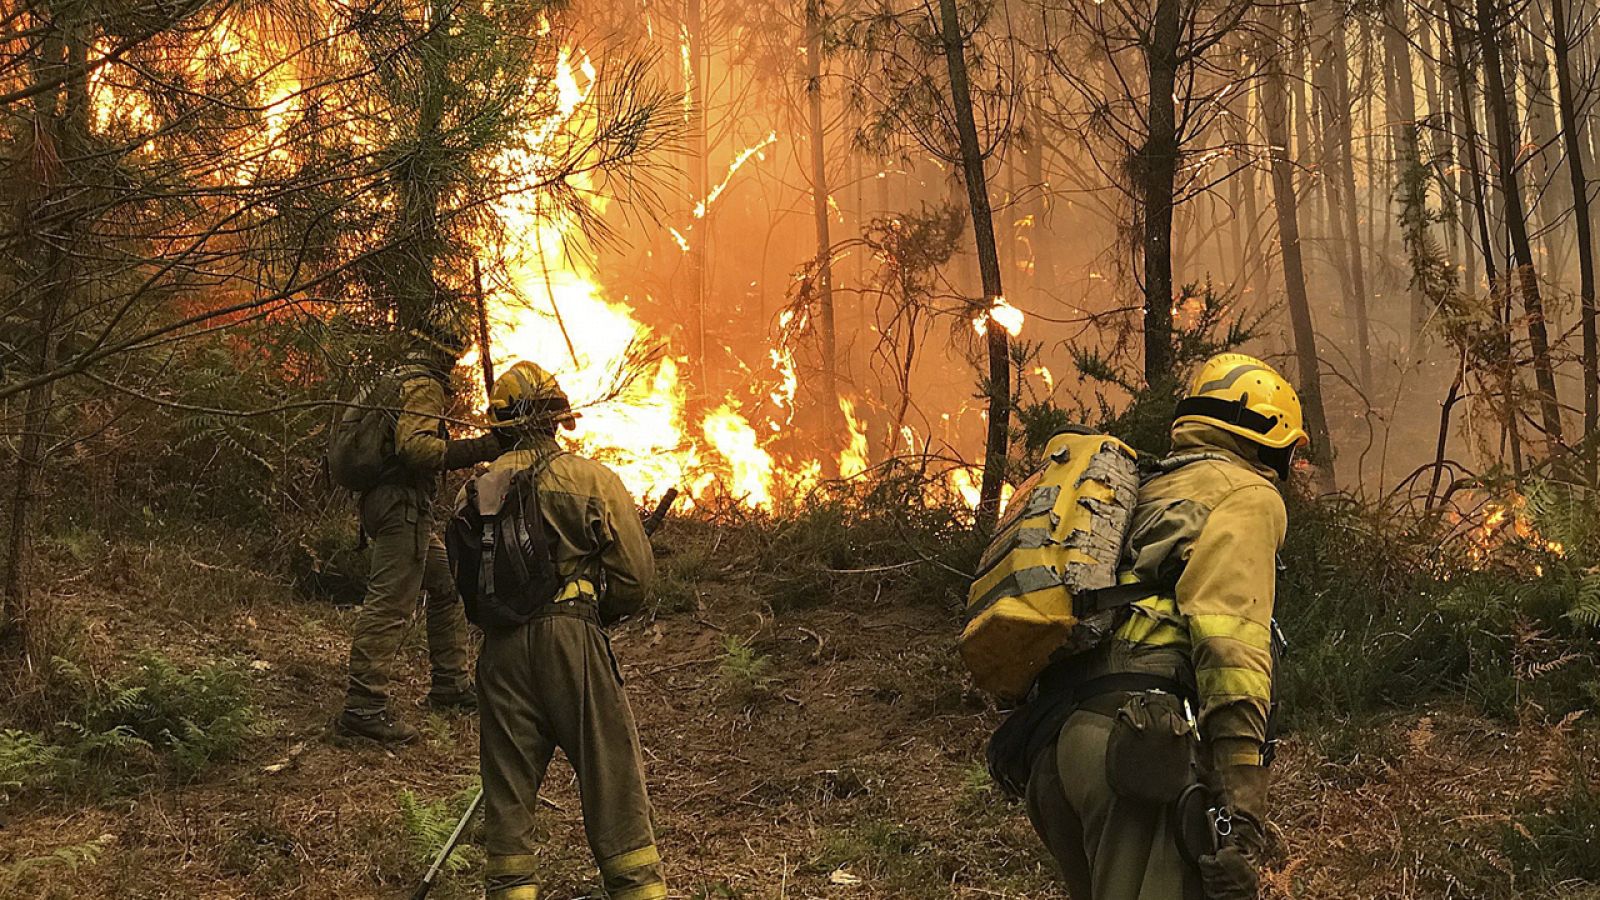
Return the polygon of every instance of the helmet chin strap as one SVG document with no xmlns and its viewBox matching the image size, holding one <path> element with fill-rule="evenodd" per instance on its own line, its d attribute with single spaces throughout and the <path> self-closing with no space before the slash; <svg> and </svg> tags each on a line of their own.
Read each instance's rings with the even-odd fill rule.
<svg viewBox="0 0 1600 900">
<path fill-rule="evenodd" d="M 1263 445 L 1259 445 L 1258 456 L 1261 462 L 1274 470 L 1285 483 L 1289 480 L 1296 446 L 1292 444 L 1284 448 L 1273 448 Z"/>
</svg>

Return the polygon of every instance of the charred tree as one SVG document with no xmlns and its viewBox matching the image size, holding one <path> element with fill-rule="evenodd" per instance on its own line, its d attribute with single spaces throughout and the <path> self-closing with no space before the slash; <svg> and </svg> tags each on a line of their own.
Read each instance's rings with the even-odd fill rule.
<svg viewBox="0 0 1600 900">
<path fill-rule="evenodd" d="M 1401 205 L 1402 238 L 1413 274 L 1410 283 L 1410 336 L 1413 344 L 1419 339 L 1422 326 L 1430 314 L 1427 297 L 1419 282 L 1420 274 L 1426 266 L 1424 259 L 1428 225 L 1426 200 L 1428 179 L 1423 171 L 1419 146 L 1420 131 L 1417 114 L 1410 46 L 1406 36 L 1409 31 L 1405 4 L 1399 0 L 1391 0 L 1386 9 L 1387 17 L 1383 27 L 1385 53 L 1389 70 L 1393 73 L 1393 98 L 1395 106 L 1390 115 Z"/>
<path fill-rule="evenodd" d="M 91 210 L 84 170 L 93 162 L 89 142 L 89 84 L 87 58 L 92 36 L 76 8 L 49 10 L 28 72 L 38 89 L 30 101 L 34 138 L 27 150 L 34 183 L 12 186 L 20 192 L 24 236 L 13 261 L 30 318 L 20 341 L 31 375 L 48 373 L 57 367 L 63 321 L 79 279 L 79 234 Z M 56 382 L 47 379 L 23 394 L 22 429 L 13 460 L 3 578 L 0 582 L 0 642 L 32 664 L 40 649 L 41 630 L 48 615 L 31 588 L 29 571 L 36 507 L 43 494 Z"/>
<path fill-rule="evenodd" d="M 815 292 L 817 300 L 821 349 L 822 417 L 825 439 L 831 449 L 842 440 L 838 386 L 836 329 L 832 274 L 832 243 L 830 235 L 829 191 L 822 96 L 823 23 L 820 0 L 806 0 L 807 55 L 807 78 L 806 89 L 812 188 L 812 201 L 816 238 Z M 837 457 L 830 453 L 827 457 L 836 463 Z"/>
<path fill-rule="evenodd" d="M 1552 0 L 1554 50 L 1559 113 L 1573 203 L 1579 272 L 1583 355 L 1584 429 L 1583 463 L 1586 482 L 1593 487 L 1600 483 L 1597 461 L 1600 457 L 1595 444 L 1600 426 L 1600 339 L 1597 335 L 1595 268 L 1592 231 L 1580 120 L 1578 116 L 1571 62 L 1571 38 L 1566 20 L 1564 0 Z"/>
<path fill-rule="evenodd" d="M 1318 18 L 1315 79 L 1323 112 L 1324 170 L 1328 180 L 1329 219 L 1334 249 L 1342 254 L 1347 280 L 1346 313 L 1352 321 L 1352 336 L 1358 364 L 1358 377 L 1363 386 L 1371 383 L 1370 329 L 1368 319 L 1368 299 L 1362 253 L 1362 242 L 1355 185 L 1352 125 L 1353 106 L 1349 84 L 1348 49 L 1340 10 L 1332 0 L 1322 0 Z"/>
<path fill-rule="evenodd" d="M 1269 148 L 1273 197 L 1280 240 L 1284 278 L 1294 340 L 1307 428 L 1311 438 L 1311 459 L 1318 466 L 1322 488 L 1331 490 L 1335 482 L 1334 455 L 1323 401 L 1317 340 L 1308 293 L 1299 231 L 1298 214 L 1287 122 L 1287 89 L 1281 62 L 1275 53 L 1269 51 L 1260 95 Z"/>
<path fill-rule="evenodd" d="M 702 0 L 686 0 L 683 50 L 686 60 L 687 163 L 688 187 L 692 204 L 706 204 L 709 191 L 709 149 L 706 82 L 706 19 Z M 707 260 L 710 227 L 708 207 L 700 206 L 698 233 L 688 248 L 688 285 L 690 309 L 689 346 L 695 393 L 702 398 L 711 394 L 706 302 Z"/>
<path fill-rule="evenodd" d="M 1148 83 L 1147 136 L 1135 159 L 1134 176 L 1142 199 L 1144 296 L 1144 371 L 1146 383 L 1153 386 L 1172 380 L 1173 298 L 1172 247 L 1174 188 L 1178 159 L 1177 114 L 1174 93 L 1176 85 L 1182 22 L 1181 0 L 1156 0 L 1154 19 L 1145 51 Z"/>
<path fill-rule="evenodd" d="M 977 250 L 985 316 L 1004 295 L 982 151 L 977 131 L 966 59 L 966 44 L 955 0 L 939 0 L 940 32 L 949 75 L 952 103 Z M 985 329 L 988 354 L 988 377 L 985 384 L 988 407 L 987 436 L 976 523 L 981 531 L 991 530 L 998 516 L 1003 483 L 1005 479 L 1011 411 L 1010 357 L 1008 333 L 990 318 Z"/>
<path fill-rule="evenodd" d="M 1474 106 L 1472 69 L 1468 65 L 1465 29 L 1457 16 L 1454 5 L 1445 0 L 1450 34 L 1449 64 L 1455 73 L 1455 81 L 1459 94 L 1462 123 L 1461 146 L 1464 176 L 1469 190 L 1463 192 L 1465 200 L 1471 201 L 1484 263 L 1486 280 L 1491 293 L 1497 293 L 1500 287 L 1493 240 L 1489 220 L 1485 181 L 1478 150 L 1479 139 Z"/>
<path fill-rule="evenodd" d="M 1527 225 L 1527 214 L 1521 194 L 1516 165 L 1517 148 L 1511 125 L 1510 99 L 1505 81 L 1500 39 L 1500 10 L 1495 0 L 1477 0 L 1476 9 L 1478 32 L 1486 81 L 1485 97 L 1491 120 L 1491 130 L 1504 209 L 1516 272 L 1515 282 L 1523 301 L 1543 429 L 1549 454 L 1553 458 L 1560 453 L 1564 445 L 1561 417 L 1544 310 Z"/>
</svg>

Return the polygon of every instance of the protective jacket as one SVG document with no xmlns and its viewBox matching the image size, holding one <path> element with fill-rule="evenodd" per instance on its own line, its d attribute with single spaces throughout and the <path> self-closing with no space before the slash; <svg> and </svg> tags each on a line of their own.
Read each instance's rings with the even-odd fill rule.
<svg viewBox="0 0 1600 900">
<path fill-rule="evenodd" d="M 362 532 L 370 546 L 371 568 L 365 600 L 355 623 L 348 668 L 346 709 L 367 715 L 386 709 L 393 664 L 421 592 L 426 591 L 427 626 L 433 693 L 443 697 L 468 689 L 466 622 L 450 576 L 446 554 L 434 528 L 435 497 L 441 471 L 469 466 L 492 458 L 501 449 L 493 433 L 469 440 L 450 440 L 444 419 L 447 403 L 445 376 L 427 366 L 415 365 L 401 372 L 401 411 L 397 418 L 393 456 L 384 466 L 377 485 L 361 495 L 359 505 Z"/>
<path fill-rule="evenodd" d="M 493 459 L 501 450 L 498 440 L 491 434 L 464 440 L 454 440 L 449 437 L 445 416 L 448 400 L 445 376 L 418 365 L 402 372 L 401 409 L 396 422 L 394 458 L 381 478 L 382 483 L 407 485 L 432 490 L 439 472 L 463 468 Z"/>
<path fill-rule="evenodd" d="M 1169 805 L 1139 802 L 1121 794 L 1106 773 L 1119 767 L 1111 737 L 1125 694 L 1116 691 L 1088 700 L 1085 685 L 1127 683 L 1129 675 L 1166 684 L 1195 702 L 1201 741 L 1200 773 L 1220 802 L 1249 825 L 1238 830 L 1248 852 L 1259 849 L 1267 780 L 1264 762 L 1273 679 L 1272 624 L 1277 555 L 1286 531 L 1286 510 L 1271 473 L 1246 440 L 1202 422 L 1177 425 L 1168 470 L 1143 483 L 1133 515 L 1120 569 L 1123 581 L 1152 585 L 1152 595 L 1133 604 L 1112 637 L 1094 650 L 1052 665 L 1040 678 L 1039 694 L 1029 702 L 1041 738 L 1026 790 L 1031 819 L 1062 868 L 1075 898 L 1135 900 L 1151 897 L 1200 897 L 1200 872 L 1178 852 Z"/>
<path fill-rule="evenodd" d="M 610 900 L 664 900 L 668 893 L 656 844 L 637 732 L 618 666 L 601 626 L 640 608 L 656 578 L 653 555 L 631 496 L 616 475 L 601 464 L 558 449 L 552 436 L 524 439 L 476 481 L 480 498 L 505 486 L 519 469 L 538 470 L 538 503 L 563 586 L 545 610 L 518 627 L 486 631 L 478 666 L 481 730 L 480 762 L 485 795 L 486 896 L 492 900 L 535 900 L 539 836 L 534 821 L 540 786 L 556 748 L 563 749 L 577 776 L 587 837 Z"/>
<path fill-rule="evenodd" d="M 600 463 L 558 449 L 553 437 L 523 441 L 496 459 L 478 481 L 480 496 L 504 491 L 512 475 L 523 469 L 543 467 L 538 478 L 541 509 L 553 539 L 551 550 L 568 599 L 580 596 L 597 603 L 602 624 L 610 624 L 637 611 L 653 586 L 655 571 L 653 552 L 631 495 L 616 474 Z"/>
<path fill-rule="evenodd" d="M 1123 571 L 1141 583 L 1172 586 L 1135 605 L 1103 658 L 1106 668 L 1169 673 L 1196 689 L 1201 737 L 1209 749 L 1212 766 L 1260 765 L 1265 746 L 1273 673 L 1271 626 L 1275 599 L 1276 559 L 1286 531 L 1286 508 L 1268 470 L 1242 439 L 1205 424 L 1180 424 L 1174 433 L 1173 456 L 1196 454 L 1208 456 L 1150 480 L 1141 490 L 1124 552 Z"/>
</svg>

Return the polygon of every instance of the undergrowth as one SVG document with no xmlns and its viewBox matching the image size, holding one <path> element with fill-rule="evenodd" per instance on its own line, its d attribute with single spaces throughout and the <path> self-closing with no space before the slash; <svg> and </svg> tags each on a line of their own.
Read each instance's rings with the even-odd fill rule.
<svg viewBox="0 0 1600 900">
<path fill-rule="evenodd" d="M 481 788 L 474 778 L 472 783 L 448 798 L 431 801 L 422 798 L 409 789 L 400 790 L 397 801 L 409 861 L 418 869 L 430 866 Z M 445 862 L 442 871 L 452 874 L 472 870 L 481 862 L 481 853 L 468 841 L 471 832 L 463 835 L 462 842 Z"/>
<path fill-rule="evenodd" d="M 885 598 L 921 600 L 959 609 L 984 542 L 971 529 L 969 509 L 945 489 L 926 463 L 903 460 L 884 464 L 858 478 L 825 486 L 759 533 L 754 551 L 757 585 L 777 613 L 832 604 L 858 606 Z"/>
<path fill-rule="evenodd" d="M 1460 697 L 1483 715 L 1509 720 L 1530 711 L 1553 719 L 1600 701 L 1600 672 L 1592 645 L 1591 609 L 1596 591 L 1590 571 L 1600 552 L 1579 501 L 1545 499 L 1539 508 L 1529 507 L 1526 534 L 1509 533 L 1488 549 L 1463 538 L 1443 538 L 1425 521 L 1344 500 L 1309 500 L 1291 495 L 1290 528 L 1282 556 L 1285 565 L 1276 610 L 1291 647 L 1281 672 L 1286 720 L 1291 726 L 1330 719 L 1358 719 L 1389 708 L 1416 706 L 1443 696 Z"/>
<path fill-rule="evenodd" d="M 60 719 L 42 730 L 10 727 L 0 731 L 0 797 L 45 789 L 87 795 L 122 790 L 153 776 L 187 783 L 213 764 L 234 758 L 258 727 L 258 714 L 250 699 L 246 677 L 239 667 L 225 663 L 210 663 L 185 671 L 160 654 L 144 653 L 129 672 L 108 678 L 91 676 L 75 664 L 58 656 L 51 661 L 58 696 L 71 697 Z"/>
</svg>

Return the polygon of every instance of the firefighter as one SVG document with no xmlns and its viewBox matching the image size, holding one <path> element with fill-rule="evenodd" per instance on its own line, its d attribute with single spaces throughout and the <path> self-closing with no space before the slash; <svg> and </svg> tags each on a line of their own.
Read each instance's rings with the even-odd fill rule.
<svg viewBox="0 0 1600 900">
<path fill-rule="evenodd" d="M 616 474 L 603 465 L 559 448 L 556 428 L 573 426 L 575 414 L 555 378 L 533 363 L 519 362 L 495 381 L 490 398 L 491 413 L 508 448 L 476 482 L 479 500 L 498 489 L 501 497 L 513 472 L 535 470 L 538 504 L 561 586 L 523 625 L 487 629 L 478 665 L 481 725 L 480 760 L 485 809 L 486 893 L 489 900 L 530 900 L 537 897 L 534 817 L 541 783 L 556 748 L 562 749 L 576 772 L 587 838 L 611 900 L 658 900 L 667 896 L 646 788 L 640 745 L 618 665 L 603 628 L 639 609 L 656 576 L 652 551 L 632 497 Z"/>
<path fill-rule="evenodd" d="M 1204 363 L 1177 409 L 1171 432 L 1173 452 L 1141 487 L 1120 565 L 1122 581 L 1153 586 L 1152 596 L 1133 604 L 1111 639 L 1093 651 L 1055 663 L 1040 676 L 1033 704 L 1059 704 L 1061 717 L 1039 716 L 1060 730 L 1034 758 L 1026 792 L 1029 819 L 1058 862 L 1074 900 L 1255 900 L 1263 852 L 1275 654 L 1273 623 L 1276 557 L 1286 531 L 1286 509 L 1277 485 L 1287 480 L 1294 452 L 1307 444 L 1299 399 L 1290 384 L 1267 363 L 1241 354 L 1221 354 Z M 1197 777 L 1202 802 L 1180 804 L 1172 794 Z M 1197 849 L 1182 839 L 1198 814 L 1206 837 Z M 1198 742 L 1155 738 L 1189 731 L 1186 720 L 1198 726 Z"/>
<path fill-rule="evenodd" d="M 394 452 L 377 485 L 359 496 L 360 525 L 370 546 L 370 578 L 363 606 L 356 619 L 348 664 L 348 686 L 344 709 L 335 724 L 338 734 L 372 739 L 391 746 L 408 743 L 418 736 L 415 728 L 395 718 L 389 707 L 389 687 L 394 661 L 420 594 L 426 594 L 426 624 L 432 684 L 424 702 L 435 709 L 469 711 L 476 708 L 476 695 L 469 676 L 466 624 L 452 581 L 443 544 L 436 533 L 434 504 L 442 472 L 492 460 L 502 449 L 494 433 L 467 440 L 451 440 L 444 421 L 450 376 L 462 349 L 458 340 L 414 334 L 415 345 L 399 375 L 402 410 L 395 423 Z"/>
</svg>

